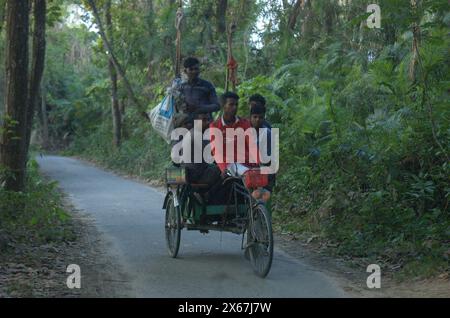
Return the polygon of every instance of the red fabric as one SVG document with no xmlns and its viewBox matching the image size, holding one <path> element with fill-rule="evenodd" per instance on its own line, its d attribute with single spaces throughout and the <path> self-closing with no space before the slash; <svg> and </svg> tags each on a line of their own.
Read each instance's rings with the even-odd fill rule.
<svg viewBox="0 0 450 318">
<path fill-rule="evenodd" d="M 269 182 L 268 179 L 268 175 L 266 174 L 261 174 L 261 171 L 258 169 L 254 169 L 247 171 L 244 175 L 244 181 L 247 187 L 250 188 L 254 189 L 267 186 Z"/>
<path fill-rule="evenodd" d="M 224 125 L 222 121 L 222 116 L 218 119 L 210 124 L 210 128 L 215 128 L 221 131 L 223 136 L 222 149 L 217 146 L 214 134 L 210 135 L 212 153 L 217 164 L 221 171 L 224 172 L 229 163 L 234 163 L 238 161 L 238 140 L 237 136 L 234 136 L 234 155 L 227 161 L 226 145 L 227 141 L 227 128 L 232 128 L 234 129 L 241 128 L 245 131 L 251 127 L 250 121 L 246 119 L 240 118 L 232 125 Z M 257 150 L 257 146 L 256 139 L 252 136 L 248 137 L 245 137 L 245 162 L 240 162 L 250 167 L 258 167 L 260 161 L 259 154 Z M 256 163 L 251 163 L 251 158 L 256 158 Z M 228 142 L 231 142 L 232 136 L 229 136 Z"/>
<path fill-rule="evenodd" d="M 237 85 L 237 72 L 238 64 L 236 60 L 232 57 L 228 60 L 227 66 L 229 70 L 229 76 L 228 80 L 235 86 Z"/>
<path fill-rule="evenodd" d="M 238 65 L 237 61 L 232 57 L 228 60 L 227 67 L 231 70 L 233 70 L 237 69 Z"/>
</svg>

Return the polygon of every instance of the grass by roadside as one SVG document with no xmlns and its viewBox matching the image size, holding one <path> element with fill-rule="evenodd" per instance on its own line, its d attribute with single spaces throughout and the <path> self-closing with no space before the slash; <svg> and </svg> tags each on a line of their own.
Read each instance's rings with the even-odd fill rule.
<svg viewBox="0 0 450 318">
<path fill-rule="evenodd" d="M 75 244 L 77 237 L 71 225 L 71 216 L 63 209 L 62 195 L 57 189 L 56 183 L 44 179 L 39 173 L 37 163 L 32 159 L 28 165 L 27 184 L 26 191 L 22 193 L 11 193 L 0 189 L 0 297 L 42 297 L 51 296 L 57 290 L 56 294 L 71 294 L 68 289 L 63 286 L 64 261 L 63 257 L 65 249 L 61 245 Z"/>
<path fill-rule="evenodd" d="M 15 246 L 14 243 L 21 244 L 33 243 L 42 244 L 64 240 L 74 240 L 75 236 L 66 225 L 70 222 L 70 215 L 64 210 L 62 202 L 62 194 L 58 191 L 56 182 L 46 180 L 40 175 L 36 161 L 31 160 L 28 165 L 26 192 L 18 193 L 7 192 L 0 188 L 0 230 L 3 238 L 0 242 L 2 251 L 8 251 Z"/>
<path fill-rule="evenodd" d="M 135 136 L 132 138 L 124 139 L 119 149 L 115 149 L 110 142 L 112 136 L 107 128 L 103 127 L 87 137 L 81 137 L 76 139 L 70 148 L 63 151 L 59 154 L 69 156 L 79 156 L 97 163 L 106 168 L 136 176 L 149 180 L 161 180 L 167 166 L 170 161 L 170 147 L 159 137 L 151 130 L 137 125 L 134 130 Z"/>
<path fill-rule="evenodd" d="M 86 297 L 113 297 L 117 295 L 117 290 L 126 290 L 123 285 L 119 289 L 116 283 L 104 284 L 105 280 L 112 280 L 112 275 L 116 278 L 121 275 L 120 270 L 107 254 L 101 236 L 85 216 L 74 210 L 58 187 L 56 182 L 49 180 L 40 174 L 37 163 L 31 159 L 28 168 L 27 190 L 23 193 L 9 193 L 0 189 L 0 298 L 16 298 L 31 297 L 35 298 Z M 82 270 L 82 289 L 69 289 L 66 284 L 68 276 L 66 269 L 69 264 L 78 264 Z"/>
<path fill-rule="evenodd" d="M 317 208 L 303 213 L 304 207 L 293 206 L 293 200 L 283 200 L 283 194 L 278 193 L 273 200 L 278 203 L 273 214 L 274 228 L 278 233 L 283 233 L 308 248 L 327 255 L 344 260 L 347 265 L 364 271 L 369 264 L 376 264 L 380 266 L 384 274 L 397 282 L 404 282 L 416 279 L 450 278 L 450 241 L 437 233 L 445 233 L 445 226 L 450 230 L 448 221 L 433 225 L 427 225 L 421 230 L 417 222 L 398 224 L 396 233 L 391 226 L 394 221 L 380 219 L 378 224 L 371 224 L 369 220 L 365 221 L 361 214 L 350 210 L 344 215 L 341 211 L 336 217 L 331 207 L 327 207 L 326 202 Z M 362 236 L 370 236 L 360 228 L 377 226 L 381 228 L 371 237 L 355 237 L 354 233 L 358 232 Z M 404 231 L 414 233 L 409 238 L 405 235 L 404 239 L 398 240 L 391 238 Z M 302 205 L 303 196 L 298 196 L 296 204 Z M 441 229 L 434 235 L 429 226 Z M 321 213 L 330 214 L 325 217 L 330 219 L 325 220 Z M 392 229 L 392 236 L 388 233 Z M 382 229 L 384 225 L 387 229 Z"/>
</svg>

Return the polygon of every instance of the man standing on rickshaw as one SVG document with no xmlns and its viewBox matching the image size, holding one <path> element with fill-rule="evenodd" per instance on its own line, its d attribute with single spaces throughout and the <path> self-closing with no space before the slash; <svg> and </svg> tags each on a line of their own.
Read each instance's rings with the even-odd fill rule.
<svg viewBox="0 0 450 318">
<path fill-rule="evenodd" d="M 182 98 L 182 108 L 184 115 L 177 126 L 188 128 L 191 132 L 189 135 L 190 139 L 188 142 L 190 145 L 192 155 L 195 150 L 193 137 L 194 123 L 195 119 L 201 121 L 202 133 L 208 128 L 212 118 L 212 113 L 220 110 L 220 106 L 214 86 L 209 82 L 200 78 L 200 63 L 198 59 L 193 57 L 188 57 L 184 62 L 184 70 L 187 80 L 181 84 L 180 91 Z M 216 165 L 204 162 L 194 163 L 193 156 L 189 162 L 182 165 L 186 170 L 188 183 L 201 184 L 210 188 L 220 181 L 220 172 Z M 203 141 L 201 147 L 202 155 L 204 149 L 210 142 Z M 195 192 L 197 200 L 203 203 L 203 197 Z M 209 190 L 203 193 L 206 200 L 209 198 Z"/>
<path fill-rule="evenodd" d="M 182 83 L 180 89 L 183 101 L 182 104 L 182 111 L 190 117 L 190 120 L 193 120 L 196 114 L 205 113 L 209 114 L 210 118 L 212 118 L 211 113 L 215 112 L 220 110 L 220 105 L 217 96 L 215 88 L 210 82 L 200 78 L 200 63 L 198 59 L 193 57 L 189 57 L 184 62 L 184 70 L 187 80 Z"/>
</svg>

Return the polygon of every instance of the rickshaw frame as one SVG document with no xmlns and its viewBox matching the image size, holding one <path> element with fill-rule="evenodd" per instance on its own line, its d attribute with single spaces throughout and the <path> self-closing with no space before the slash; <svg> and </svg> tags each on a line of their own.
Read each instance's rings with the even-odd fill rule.
<svg viewBox="0 0 450 318">
<path fill-rule="evenodd" d="M 231 183 L 228 201 L 223 205 L 210 205 L 199 201 L 193 193 L 205 189 L 205 185 L 191 184 L 184 181 L 180 182 L 167 182 L 167 192 L 163 206 L 166 211 L 166 240 L 170 257 L 176 258 L 178 254 L 182 228 L 191 231 L 198 231 L 205 233 L 212 231 L 230 232 L 236 234 L 242 235 L 241 250 L 249 250 L 249 257 L 257 276 L 266 277 L 270 269 L 273 257 L 273 237 L 270 213 L 263 202 L 255 200 L 251 194 L 251 190 L 247 188 L 241 177 L 229 176 L 223 180 L 222 186 Z M 265 255 L 268 259 L 261 266 L 261 259 Z M 265 235 L 257 232 L 258 228 L 266 231 Z M 258 245 L 264 245 L 263 253 Z M 256 226 L 257 221 L 262 223 Z M 263 222 L 258 219 L 262 217 Z"/>
</svg>

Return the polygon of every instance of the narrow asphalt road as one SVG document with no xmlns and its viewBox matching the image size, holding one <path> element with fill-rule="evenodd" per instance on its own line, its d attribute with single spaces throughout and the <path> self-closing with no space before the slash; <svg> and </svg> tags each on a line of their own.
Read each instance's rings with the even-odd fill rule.
<svg viewBox="0 0 450 318">
<path fill-rule="evenodd" d="M 262 279 L 254 275 L 250 265 L 240 249 L 241 237 L 235 234 L 214 232 L 207 235 L 183 230 L 179 256 L 176 260 L 167 255 L 164 233 L 164 212 L 162 208 L 164 193 L 143 184 L 125 179 L 77 160 L 63 157 L 45 156 L 37 159 L 42 171 L 53 179 L 57 180 L 76 208 L 83 211 L 95 220 L 95 224 L 108 241 L 111 251 L 108 251 L 123 268 L 130 280 L 131 297 L 172 298 L 195 298 L 202 297 L 220 298 L 243 297 L 247 298 L 324 297 L 346 297 L 345 293 L 332 279 L 301 260 L 292 258 L 276 248 L 272 268 L 267 279 Z"/>
</svg>

